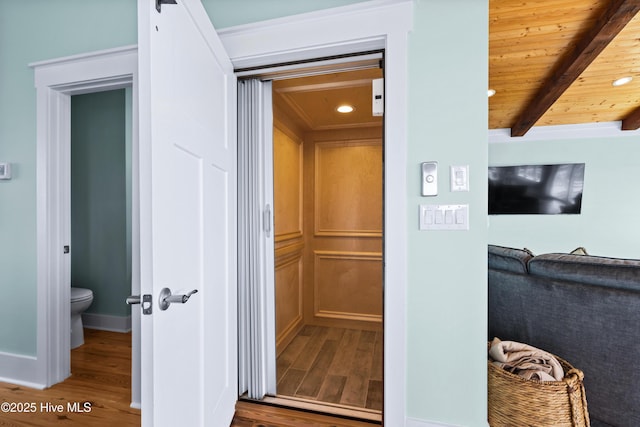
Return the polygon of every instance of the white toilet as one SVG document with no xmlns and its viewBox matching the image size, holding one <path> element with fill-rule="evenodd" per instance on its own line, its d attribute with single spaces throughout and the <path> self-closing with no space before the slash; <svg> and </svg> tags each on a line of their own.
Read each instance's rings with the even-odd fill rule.
<svg viewBox="0 0 640 427">
<path fill-rule="evenodd" d="M 83 288 L 71 287 L 71 323 L 70 321 L 71 329 L 70 348 L 73 349 L 78 347 L 84 344 L 84 338 L 82 318 L 82 313 L 89 308 L 93 300 L 93 294 L 92 290 Z"/>
</svg>

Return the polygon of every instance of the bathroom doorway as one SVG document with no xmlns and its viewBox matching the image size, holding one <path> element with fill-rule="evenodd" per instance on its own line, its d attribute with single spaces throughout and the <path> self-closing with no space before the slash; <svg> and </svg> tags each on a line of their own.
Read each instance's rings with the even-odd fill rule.
<svg viewBox="0 0 640 427">
<path fill-rule="evenodd" d="M 94 297 L 92 304 L 83 315 L 84 327 L 127 333 L 131 328 L 131 310 L 124 302 L 131 290 L 132 262 L 131 237 L 131 88 L 123 88 L 115 90 L 71 96 L 71 287 L 91 289 Z"/>
<path fill-rule="evenodd" d="M 94 301 L 82 315 L 83 328 L 114 332 L 128 337 L 131 346 L 132 311 L 125 303 L 126 297 L 131 294 L 132 278 L 137 267 L 133 251 L 133 159 L 133 95 L 131 86 L 116 89 L 71 95 L 70 170 L 70 269 L 71 287 L 91 290 Z M 139 379 L 133 378 L 132 395 Z M 70 358 L 74 357 L 73 349 Z"/>
<path fill-rule="evenodd" d="M 284 404 L 381 421 L 383 378 L 383 116 L 372 114 L 372 82 L 383 78 L 383 69 L 375 67 L 364 69 L 273 81 L 273 144 L 275 287 L 276 395 Z M 342 106 L 351 111 L 342 113 L 337 108 Z"/>
</svg>

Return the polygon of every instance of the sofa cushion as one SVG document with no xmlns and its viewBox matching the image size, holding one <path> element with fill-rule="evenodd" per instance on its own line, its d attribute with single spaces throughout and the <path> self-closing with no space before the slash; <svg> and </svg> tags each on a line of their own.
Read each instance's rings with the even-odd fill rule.
<svg viewBox="0 0 640 427">
<path fill-rule="evenodd" d="M 564 359 L 583 372 L 589 413 L 592 419 L 592 426 L 640 427 L 640 371 L 637 367 L 640 350 L 637 326 L 640 322 L 640 292 L 603 286 L 592 286 L 544 277 L 519 275 L 495 270 L 489 277 L 489 336 L 526 343 L 545 350 Z M 518 275 L 517 287 L 507 278 Z"/>
<path fill-rule="evenodd" d="M 612 287 L 622 289 L 640 290 L 640 260 L 599 257 L 595 256 L 564 254 L 555 253 L 539 255 L 528 261 L 528 269 L 531 275 L 560 280 L 566 280 L 586 284 Z"/>
<path fill-rule="evenodd" d="M 490 269 L 494 269 L 519 273 L 527 273 L 527 263 L 533 256 L 530 251 L 524 249 L 520 249 L 505 247 L 494 245 L 488 245 L 488 265 Z"/>
</svg>

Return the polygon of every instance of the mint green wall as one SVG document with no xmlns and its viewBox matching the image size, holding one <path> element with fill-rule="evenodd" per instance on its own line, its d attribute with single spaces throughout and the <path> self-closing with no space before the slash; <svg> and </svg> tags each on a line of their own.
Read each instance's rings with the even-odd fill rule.
<svg viewBox="0 0 640 427">
<path fill-rule="evenodd" d="M 487 225 L 486 215 L 487 117 L 486 84 L 487 80 L 488 0 L 414 0 L 415 14 L 414 29 L 409 36 L 409 106 L 408 189 L 397 189 L 407 193 L 409 256 L 406 262 L 409 277 L 406 313 L 408 322 L 407 373 L 408 384 L 406 410 L 408 418 L 475 427 L 486 424 L 486 261 Z M 15 298 L 0 300 L 0 351 L 35 355 L 35 96 L 32 71 L 25 66 L 29 62 L 88 51 L 136 43 L 136 6 L 133 0 L 88 1 L 84 0 L 30 0 L 12 2 L 0 1 L 0 109 L 0 159 L 18 163 L 16 180 L 0 184 L 0 234 L 13 245 L 0 247 L 0 271 L 10 271 L 0 278 L 0 290 Z M 219 28 L 355 2 L 316 0 L 295 1 L 281 0 L 203 0 L 205 7 Z M 469 203 L 471 230 L 460 232 L 418 232 L 418 205 L 422 203 Z M 441 168 L 440 194 L 432 199 L 419 197 L 418 163 L 428 160 L 438 160 Z M 470 165 L 471 191 L 467 193 L 449 193 L 447 167 L 458 164 Z M 24 325 L 20 330 L 2 327 L 8 323 Z"/>
<path fill-rule="evenodd" d="M 309 12 L 362 2 L 365 0 L 248 0 L 201 0 L 204 6 L 213 23 L 216 28 L 223 28 L 296 14 Z"/>
<path fill-rule="evenodd" d="M 567 252 L 583 245 L 590 254 L 614 257 L 640 258 L 640 225 L 637 220 L 637 214 L 640 210 L 640 198 L 637 193 L 640 180 L 640 135 L 609 138 L 584 138 L 568 140 L 556 140 L 498 143 L 489 144 L 490 165 L 535 164 L 548 163 L 585 162 L 585 180 L 581 215 L 493 215 L 489 217 L 489 243 L 521 248 L 526 247 L 535 253 L 554 252 Z"/>
<path fill-rule="evenodd" d="M 407 412 L 409 417 L 463 426 L 486 426 L 486 251 L 487 233 L 486 220 L 487 120 L 488 2 L 479 0 L 427 0 L 415 2 L 414 29 L 410 36 L 409 114 L 408 193 L 409 257 L 407 261 L 409 277 L 407 314 L 408 324 L 408 393 Z M 418 231 L 418 205 L 423 204 L 460 204 L 469 204 L 469 231 Z M 439 161 L 439 195 L 434 197 L 420 197 L 419 162 Z M 469 165 L 470 192 L 449 192 L 449 165 Z"/>
<path fill-rule="evenodd" d="M 4 243 L 0 248 L 0 291 L 3 297 L 0 301 L 0 351 L 35 356 L 36 348 L 36 107 L 33 70 L 28 67 L 28 63 L 79 53 L 137 43 L 136 25 L 137 15 L 135 2 L 131 0 L 111 0 L 107 2 L 80 0 L 37 0 L 15 1 L 0 0 L 0 120 L 0 161 L 12 162 L 14 179 L 0 183 L 0 234 Z"/>
<path fill-rule="evenodd" d="M 73 96 L 71 107 L 71 286 L 92 289 L 94 300 L 87 313 L 121 316 L 127 316 L 131 310 L 124 302 L 131 290 L 130 259 L 127 210 L 128 205 L 126 135 L 126 98 L 124 89 Z"/>
</svg>

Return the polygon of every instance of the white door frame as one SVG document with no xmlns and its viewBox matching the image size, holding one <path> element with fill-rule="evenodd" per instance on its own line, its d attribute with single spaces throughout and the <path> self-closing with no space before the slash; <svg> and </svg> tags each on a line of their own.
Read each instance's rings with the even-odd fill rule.
<svg viewBox="0 0 640 427">
<path fill-rule="evenodd" d="M 408 36 L 412 23 L 412 0 L 376 0 L 342 7 L 223 29 L 218 32 L 235 69 L 261 67 L 293 61 L 301 61 L 337 55 L 385 49 L 385 113 L 384 142 L 385 146 L 384 209 L 384 402 L 383 418 L 385 425 L 404 426 L 406 414 L 406 320 L 407 270 L 406 264 L 408 239 L 406 198 L 407 178 L 407 138 L 408 94 L 406 82 L 408 77 Z"/>
<path fill-rule="evenodd" d="M 132 293 L 139 292 L 139 244 L 138 132 L 137 71 L 137 46 L 119 48 L 34 63 L 29 65 L 34 69 L 35 83 L 37 91 L 37 140 L 36 144 L 37 162 L 37 356 L 34 361 L 31 382 L 43 389 L 64 380 L 70 375 L 70 255 L 63 252 L 63 247 L 70 244 L 70 208 L 71 96 L 81 94 L 132 87 Z M 132 393 L 133 407 L 139 400 L 139 380 L 136 385 L 135 377 L 139 379 L 139 310 L 132 310 L 133 341 L 132 346 Z"/>
</svg>

